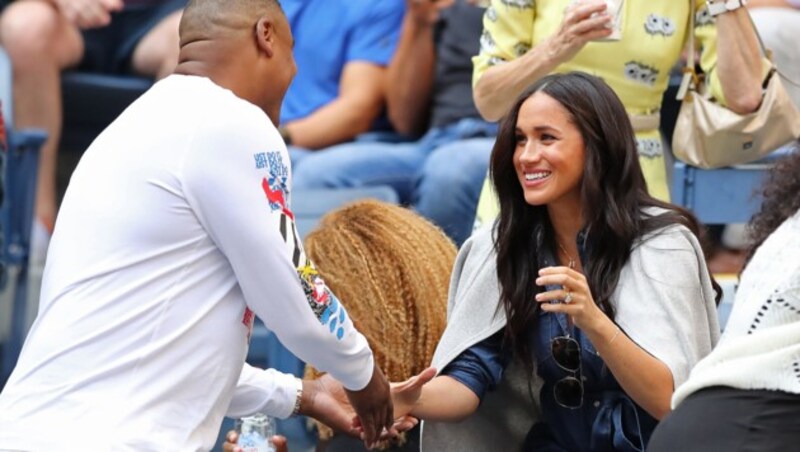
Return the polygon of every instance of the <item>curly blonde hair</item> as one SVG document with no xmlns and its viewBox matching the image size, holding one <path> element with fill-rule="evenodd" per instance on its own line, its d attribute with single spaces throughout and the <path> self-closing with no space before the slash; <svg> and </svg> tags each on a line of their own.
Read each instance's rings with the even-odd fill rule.
<svg viewBox="0 0 800 452">
<path fill-rule="evenodd" d="M 446 323 L 446 303 L 450 276 L 456 253 L 455 245 L 441 230 L 409 209 L 373 200 L 361 200 L 327 214 L 305 240 L 305 249 L 308 256 L 314 263 L 328 286 L 345 305 L 357 329 L 365 335 L 373 351 L 376 362 L 390 381 L 402 381 L 422 371 L 429 365 Z M 307 377 L 315 378 L 320 374 L 310 366 L 306 372 Z M 330 430 L 320 427 L 320 437 L 324 439 L 330 436 Z"/>
</svg>

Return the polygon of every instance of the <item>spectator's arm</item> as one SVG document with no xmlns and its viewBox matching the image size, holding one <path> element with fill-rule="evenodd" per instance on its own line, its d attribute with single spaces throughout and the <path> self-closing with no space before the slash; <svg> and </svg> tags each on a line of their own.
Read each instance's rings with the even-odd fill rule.
<svg viewBox="0 0 800 452">
<path fill-rule="evenodd" d="M 333 101 L 304 118 L 285 124 L 292 138 L 292 144 L 310 149 L 318 149 L 350 140 L 359 134 L 368 131 L 384 106 L 385 96 L 386 68 L 395 49 L 403 15 L 403 3 L 397 0 L 368 3 L 358 24 L 351 31 L 339 88 L 339 96 Z"/>
<path fill-rule="evenodd" d="M 434 34 L 439 12 L 443 7 L 451 5 L 453 1 L 441 1 L 435 2 L 428 0 L 424 2 L 407 1 L 407 13 L 404 20 L 398 48 L 390 64 L 388 72 L 387 95 L 388 117 L 397 132 L 407 135 L 419 135 L 424 132 L 427 123 L 434 79 L 436 58 Z"/>
<path fill-rule="evenodd" d="M 765 69 L 760 49 L 753 25 L 745 8 L 739 9 L 716 16 L 717 34 L 717 73 L 723 95 L 728 107 L 735 112 L 742 114 L 753 112 L 759 107 L 762 97 L 762 91 L 761 87 Z"/>
<path fill-rule="evenodd" d="M 749 0 L 747 8 L 751 9 L 763 7 L 768 7 L 787 8 L 796 9 L 800 8 L 800 0 Z"/>
<path fill-rule="evenodd" d="M 506 0 L 492 0 L 484 16 L 484 29 L 481 39 L 481 49 L 479 55 L 473 58 L 473 94 L 478 111 L 487 121 L 497 121 L 503 116 L 522 92 L 539 79 L 555 70 L 561 64 L 570 60 L 591 40 L 607 36 L 611 32 L 607 25 L 611 19 L 605 12 L 606 3 L 596 1 L 578 2 L 572 3 L 565 11 L 564 19 L 555 33 L 532 47 L 532 29 L 535 19 L 535 11 L 532 5 L 524 6 L 510 5 Z"/>
<path fill-rule="evenodd" d="M 285 124 L 291 136 L 292 144 L 309 149 L 318 149 L 344 142 L 352 139 L 359 134 L 368 131 L 383 107 L 383 99 L 386 69 L 380 65 L 361 61 L 352 61 L 345 65 L 340 83 L 339 96 L 331 102 L 315 111 L 311 115 Z"/>
</svg>

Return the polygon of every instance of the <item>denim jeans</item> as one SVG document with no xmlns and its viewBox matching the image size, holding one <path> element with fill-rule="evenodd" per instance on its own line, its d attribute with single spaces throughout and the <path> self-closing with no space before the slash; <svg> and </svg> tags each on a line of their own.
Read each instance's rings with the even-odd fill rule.
<svg viewBox="0 0 800 452">
<path fill-rule="evenodd" d="M 497 129 L 496 124 L 473 118 L 467 118 L 446 126 L 432 129 L 416 142 L 395 143 L 358 141 L 339 145 L 318 151 L 290 148 L 293 170 L 293 188 L 338 188 L 389 185 L 397 192 L 402 203 L 411 205 L 421 214 L 439 226 L 460 246 L 471 234 L 476 209 Z"/>
</svg>

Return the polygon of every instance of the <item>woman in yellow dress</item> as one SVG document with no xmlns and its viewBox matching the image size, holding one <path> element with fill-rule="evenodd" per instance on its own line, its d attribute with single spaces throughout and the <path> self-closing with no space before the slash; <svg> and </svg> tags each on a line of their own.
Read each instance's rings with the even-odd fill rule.
<svg viewBox="0 0 800 452">
<path fill-rule="evenodd" d="M 497 120 L 503 116 L 516 97 L 535 81 L 552 72 L 584 71 L 600 77 L 613 88 L 625 105 L 636 131 L 640 161 L 651 194 L 662 200 L 669 200 L 663 141 L 658 129 L 662 96 L 668 85 L 670 71 L 679 59 L 689 34 L 690 13 L 695 14 L 695 32 L 702 70 L 710 79 L 711 94 L 738 114 L 755 111 L 761 102 L 761 83 L 767 67 L 763 62 L 756 37 L 745 9 L 740 7 L 746 0 L 713 1 L 707 4 L 705 0 L 616 1 L 621 4 L 616 15 L 608 10 L 605 0 L 492 0 L 485 14 L 480 54 L 474 58 L 474 95 L 477 107 L 486 120 Z M 484 223 L 495 218 L 497 209 L 493 194 L 487 191 L 486 184 L 478 209 L 478 221 Z M 610 37 L 616 24 L 621 36 L 616 39 Z"/>
</svg>

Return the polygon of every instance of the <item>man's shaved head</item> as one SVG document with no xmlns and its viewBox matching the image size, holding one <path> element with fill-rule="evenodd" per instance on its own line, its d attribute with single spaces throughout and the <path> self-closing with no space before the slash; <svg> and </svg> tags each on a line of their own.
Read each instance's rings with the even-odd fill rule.
<svg viewBox="0 0 800 452">
<path fill-rule="evenodd" d="M 275 125 L 278 121 L 283 98 L 297 70 L 293 55 L 293 39 L 289 23 L 277 0 L 191 0 L 185 9 L 180 24 L 180 52 L 175 74 L 206 77 L 222 87 L 230 90 L 239 97 L 261 108 Z"/>
<path fill-rule="evenodd" d="M 181 46 L 194 41 L 224 38 L 233 33 L 252 30 L 256 20 L 261 16 L 279 13 L 283 15 L 282 9 L 278 0 L 191 0 L 186 7 L 181 18 L 179 29 L 180 41 Z"/>
</svg>

